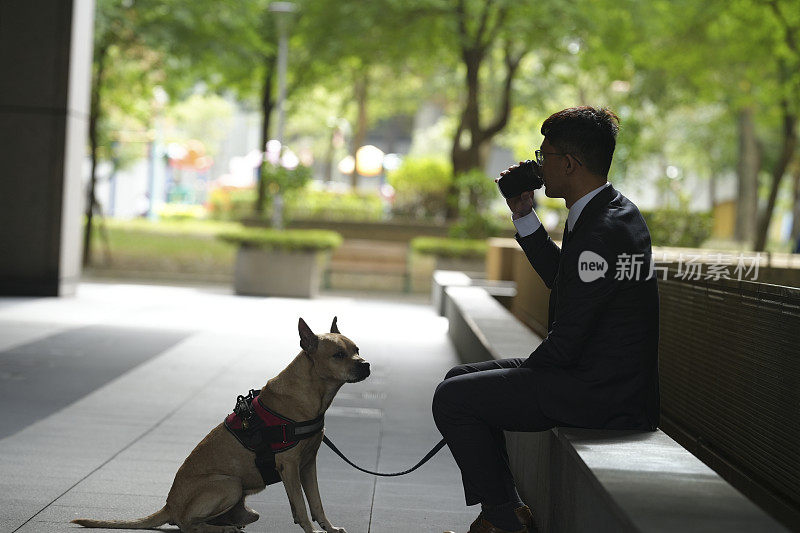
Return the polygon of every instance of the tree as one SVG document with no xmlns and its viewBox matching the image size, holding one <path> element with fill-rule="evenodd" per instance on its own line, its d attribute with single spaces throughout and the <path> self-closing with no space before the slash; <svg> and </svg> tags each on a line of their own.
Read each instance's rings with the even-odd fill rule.
<svg viewBox="0 0 800 533">
<path fill-rule="evenodd" d="M 121 114 L 136 118 L 143 126 L 151 123 L 155 110 L 153 106 L 153 89 L 158 85 L 172 95 L 183 94 L 199 81 L 240 63 L 230 60 L 232 54 L 242 57 L 235 36 L 244 35 L 242 21 L 247 20 L 240 10 L 240 3 L 229 0 L 184 0 L 169 2 L 165 0 L 98 0 L 96 6 L 94 54 L 91 89 L 91 104 L 89 122 L 89 145 L 91 167 L 86 207 L 86 225 L 84 235 L 83 265 L 91 263 L 93 217 L 98 208 L 95 192 L 98 162 L 101 157 L 113 158 L 110 153 L 112 140 L 108 125 L 110 114 Z"/>
<path fill-rule="evenodd" d="M 475 169 L 484 170 L 491 141 L 507 124 L 511 106 L 512 83 L 523 57 L 529 50 L 529 43 L 524 40 L 520 42 L 507 27 L 510 20 L 520 16 L 509 2 L 487 0 L 483 2 L 455 0 L 443 14 L 449 18 L 449 25 L 455 26 L 455 48 L 458 52 L 464 71 L 464 87 L 466 91 L 453 140 L 451 156 L 455 177 Z M 502 49 L 502 59 L 505 71 L 501 84 L 500 102 L 493 117 L 488 120 L 483 119 L 482 105 L 488 104 L 481 101 L 482 83 L 481 71 L 498 46 Z M 458 216 L 458 203 L 451 201 L 447 214 L 448 220 Z M 457 195 L 457 184 L 454 183 L 450 192 L 451 196 Z"/>
<path fill-rule="evenodd" d="M 453 168 L 456 175 L 475 169 L 484 169 L 487 149 L 493 137 L 507 125 L 510 110 L 512 82 L 524 55 L 528 51 L 526 43 L 515 43 L 505 31 L 511 6 L 503 2 L 486 1 L 481 4 L 457 0 L 451 13 L 457 25 L 458 47 L 464 68 L 466 94 L 454 138 L 452 153 Z M 481 69 L 499 41 L 502 51 L 505 74 L 502 80 L 501 100 L 494 117 L 482 125 L 480 96 L 481 92 Z"/>
<path fill-rule="evenodd" d="M 297 23 L 292 33 L 297 38 L 292 57 L 292 93 L 307 91 L 316 86 L 322 85 L 333 91 L 348 92 L 346 100 L 352 104 L 351 121 L 353 127 L 349 150 L 355 162 L 356 149 L 365 144 L 369 126 L 376 120 L 404 110 L 405 90 L 413 91 L 409 78 L 418 79 L 430 64 L 429 52 L 432 35 L 414 22 L 422 19 L 422 14 L 408 8 L 406 3 L 389 0 L 366 2 L 355 0 L 299 0 Z M 356 188 L 358 177 L 357 168 L 351 176 L 351 187 Z"/>
<path fill-rule="evenodd" d="M 534 51 L 545 50 L 567 31 L 562 23 L 561 8 L 557 2 L 519 2 L 512 0 L 451 0 L 443 2 L 431 0 L 410 3 L 407 9 L 410 14 L 425 13 L 424 17 L 412 20 L 423 28 L 419 31 L 437 36 L 426 52 L 457 71 L 462 77 L 457 115 L 457 121 L 450 154 L 456 179 L 450 192 L 454 198 L 457 194 L 459 176 L 475 169 L 484 171 L 490 147 L 496 136 L 507 126 L 511 112 L 515 80 L 526 55 Z M 450 220 L 458 216 L 458 204 L 452 201 L 447 214 Z"/>
<path fill-rule="evenodd" d="M 103 135 L 103 121 L 112 106 L 120 106 L 132 112 L 131 103 L 138 101 L 156 83 L 153 68 L 158 59 L 144 44 L 137 27 L 142 12 L 146 12 L 151 6 L 142 1 L 133 8 L 122 0 L 98 0 L 95 21 L 95 39 L 92 74 L 89 126 L 89 144 L 91 167 L 86 206 L 86 223 L 84 234 L 83 265 L 91 263 L 93 220 L 94 214 L 99 208 L 95 193 L 97 178 L 97 169 L 102 145 L 109 146 L 110 140 L 107 135 Z M 120 84 L 125 86 L 125 97 L 106 101 L 107 94 Z"/>
<path fill-rule="evenodd" d="M 177 76 L 192 83 L 202 82 L 215 92 L 233 94 L 241 102 L 257 107 L 261 114 L 259 151 L 264 152 L 269 136 L 271 115 L 276 103 L 274 94 L 278 43 L 275 16 L 269 9 L 270 0 L 254 0 L 243 2 L 236 0 L 174 0 L 170 2 L 160 0 L 161 8 L 158 19 L 153 19 L 147 28 L 152 32 L 151 44 L 165 53 L 174 69 L 181 68 Z M 258 215 L 262 215 L 266 194 L 266 181 L 259 178 L 257 199 L 253 209 Z M 257 170 L 257 175 L 261 177 L 264 160 Z"/>
<path fill-rule="evenodd" d="M 752 241 L 754 250 L 765 250 L 768 231 L 782 180 L 795 155 L 797 142 L 797 122 L 800 103 L 796 96 L 800 90 L 800 16 L 791 0 L 744 0 L 718 4 L 715 9 L 719 16 L 709 27 L 709 52 L 715 50 L 715 62 L 706 69 L 711 73 L 709 83 L 715 83 L 737 117 L 740 142 L 738 167 L 739 181 L 739 212 L 737 216 L 737 236 Z M 762 172 L 770 175 L 769 191 L 766 206 L 761 212 L 757 211 L 757 183 Z"/>
<path fill-rule="evenodd" d="M 767 205 L 760 218 L 754 248 L 758 251 L 765 249 L 769 227 L 783 177 L 796 154 L 798 138 L 797 124 L 800 107 L 797 97 L 800 92 L 800 15 L 794 3 L 776 0 L 770 0 L 765 3 L 774 16 L 774 20 L 778 31 L 772 34 L 776 39 L 771 43 L 774 51 L 773 62 L 777 76 L 776 100 L 779 108 L 780 118 L 781 143 L 778 156 L 771 171 L 771 183 Z"/>
<path fill-rule="evenodd" d="M 798 89 L 800 85 L 800 56 L 797 45 L 800 34 L 800 16 L 790 0 L 738 0 L 733 2 L 714 0 L 700 4 L 688 0 L 643 2 L 629 0 L 621 3 L 596 2 L 595 7 L 616 14 L 604 17 L 596 12 L 584 19 L 588 32 L 603 43 L 596 50 L 602 55 L 612 54 L 630 63 L 632 84 L 644 101 L 656 104 L 662 113 L 691 102 L 698 107 L 723 103 L 727 109 L 729 122 L 738 132 L 739 143 L 738 156 L 735 166 L 738 178 L 738 205 L 736 237 L 752 242 L 755 249 L 762 250 L 766 244 L 766 236 L 782 178 L 795 155 L 797 140 Z M 757 210 L 758 177 L 766 170 L 771 177 L 766 207 L 760 214 Z"/>
</svg>

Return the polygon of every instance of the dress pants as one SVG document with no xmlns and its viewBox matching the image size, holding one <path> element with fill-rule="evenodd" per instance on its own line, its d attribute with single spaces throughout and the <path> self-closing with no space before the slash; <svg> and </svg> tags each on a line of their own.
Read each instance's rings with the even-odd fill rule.
<svg viewBox="0 0 800 533">
<path fill-rule="evenodd" d="M 434 421 L 447 443 L 461 472 L 467 506 L 477 504 L 498 505 L 516 500 L 518 496 L 509 466 L 503 431 L 543 431 L 560 424 L 541 413 L 533 378 L 534 369 L 520 366 L 526 359 L 515 358 L 460 365 L 450 370 L 435 391 L 432 406 Z"/>
</svg>

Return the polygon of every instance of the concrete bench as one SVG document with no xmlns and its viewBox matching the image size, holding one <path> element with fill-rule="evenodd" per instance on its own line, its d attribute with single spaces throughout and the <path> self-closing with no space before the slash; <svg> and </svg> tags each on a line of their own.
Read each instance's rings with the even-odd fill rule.
<svg viewBox="0 0 800 533">
<path fill-rule="evenodd" d="M 432 303 L 434 307 L 438 312 L 440 316 L 445 316 L 445 301 L 444 292 L 447 287 L 467 287 L 472 286 L 483 287 L 492 296 L 503 304 L 506 308 L 510 307 L 511 300 L 517 295 L 516 283 L 512 281 L 496 281 L 471 277 L 461 271 L 443 270 L 435 270 L 432 277 Z"/>
<path fill-rule="evenodd" d="M 341 246 L 333 252 L 325 272 L 324 280 L 326 288 L 368 290 L 395 290 L 409 292 L 410 275 L 407 257 L 408 249 L 407 243 L 356 239 L 346 239 Z"/>
<path fill-rule="evenodd" d="M 544 532 L 758 532 L 788 531 L 784 527 L 741 494 L 722 478 L 663 432 L 604 431 L 556 428 L 549 431 L 537 433 L 506 432 L 509 460 L 523 500 L 532 507 L 538 528 Z M 465 362 L 510 357 L 526 357 L 541 341 L 482 288 L 450 286 L 444 290 L 445 315 L 450 323 L 449 336 Z"/>
</svg>

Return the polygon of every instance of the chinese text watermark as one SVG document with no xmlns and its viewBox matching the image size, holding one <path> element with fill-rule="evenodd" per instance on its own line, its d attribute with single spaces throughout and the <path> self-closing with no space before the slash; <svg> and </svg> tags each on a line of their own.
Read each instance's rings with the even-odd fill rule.
<svg viewBox="0 0 800 533">
<path fill-rule="evenodd" d="M 645 266 L 645 254 L 620 254 L 617 258 L 615 280 L 622 280 L 640 279 L 644 268 L 648 269 L 647 277 L 656 276 L 666 281 L 669 271 L 669 265 L 677 264 L 677 268 L 674 273 L 674 279 L 691 280 L 712 280 L 716 281 L 721 279 L 757 281 L 758 276 L 761 253 L 750 254 L 742 252 L 735 254 L 716 253 L 710 254 L 680 253 L 676 262 L 674 258 L 667 258 L 666 253 L 653 253 L 649 264 Z"/>
</svg>

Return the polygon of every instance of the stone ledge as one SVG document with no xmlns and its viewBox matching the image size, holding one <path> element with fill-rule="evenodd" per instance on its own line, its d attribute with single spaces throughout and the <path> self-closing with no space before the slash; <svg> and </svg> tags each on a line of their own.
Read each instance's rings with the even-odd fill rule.
<svg viewBox="0 0 800 533">
<path fill-rule="evenodd" d="M 440 316 L 445 316 L 445 298 L 444 291 L 449 287 L 483 287 L 489 295 L 502 302 L 505 307 L 510 306 L 510 302 L 516 294 L 516 283 L 512 281 L 496 281 L 479 278 L 475 278 L 468 276 L 465 272 L 450 270 L 435 270 L 432 277 L 432 303 L 434 307 L 438 312 Z"/>
<path fill-rule="evenodd" d="M 788 531 L 663 432 L 604 431 L 556 428 L 549 431 L 537 433 L 506 432 L 509 460 L 523 500 L 532 507 L 538 527 L 544 532 L 753 532 Z M 449 319 L 449 334 L 463 362 L 526 356 L 542 339 L 528 330 L 482 288 L 449 286 L 444 291 L 445 316 Z"/>
</svg>

